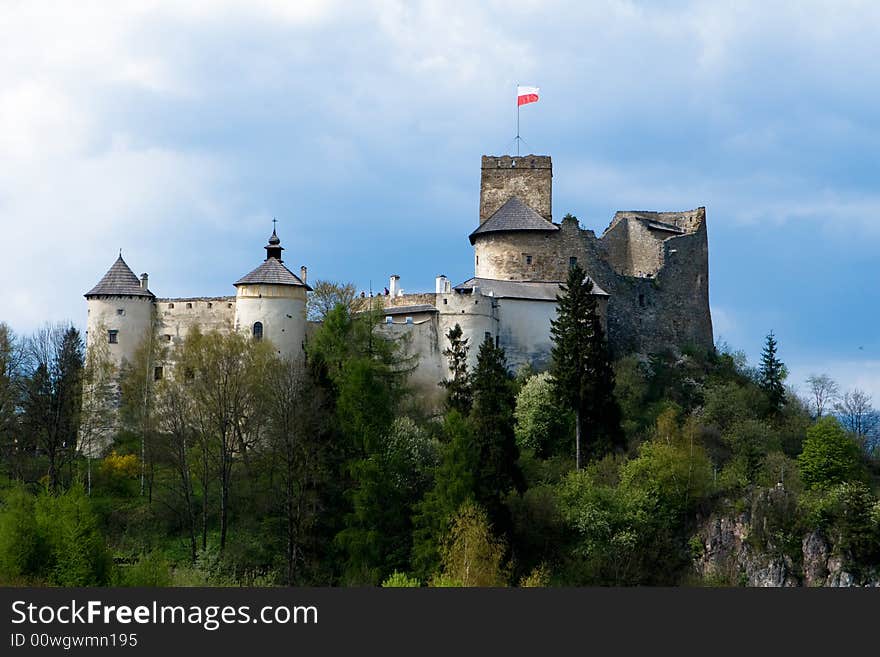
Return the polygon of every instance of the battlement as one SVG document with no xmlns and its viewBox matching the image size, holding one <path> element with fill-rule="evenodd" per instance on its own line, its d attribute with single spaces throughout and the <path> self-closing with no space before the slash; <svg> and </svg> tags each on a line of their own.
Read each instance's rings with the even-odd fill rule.
<svg viewBox="0 0 880 657">
<path fill-rule="evenodd" d="M 520 156 L 482 156 L 479 219 L 481 225 L 507 201 L 514 196 L 518 198 L 548 221 L 552 221 L 552 161 L 550 156 L 530 155 Z"/>
</svg>

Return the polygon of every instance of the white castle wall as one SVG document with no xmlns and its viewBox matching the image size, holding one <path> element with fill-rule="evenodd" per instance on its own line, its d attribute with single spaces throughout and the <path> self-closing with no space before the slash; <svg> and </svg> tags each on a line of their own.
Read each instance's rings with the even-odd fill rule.
<svg viewBox="0 0 880 657">
<path fill-rule="evenodd" d="M 224 334 L 232 332 L 235 322 L 235 297 L 198 297 L 194 298 L 156 298 L 157 337 L 164 345 L 171 346 L 184 340 L 192 328 L 197 327 L 203 334 L 215 331 Z"/>
<path fill-rule="evenodd" d="M 236 330 L 252 335 L 253 325 L 258 321 L 263 324 L 263 338 L 272 342 L 281 356 L 299 359 L 304 356 L 303 346 L 305 337 L 306 315 L 306 291 L 304 287 L 258 284 L 260 285 L 239 285 L 235 305 L 234 325 Z"/>
<path fill-rule="evenodd" d="M 118 369 L 124 361 L 132 361 L 135 352 L 149 331 L 152 319 L 153 303 L 149 297 L 137 296 L 102 296 L 89 298 L 87 302 L 87 332 L 86 341 L 88 349 L 98 341 L 109 342 L 108 331 L 113 330 L 117 331 L 117 343 L 108 343 L 108 350 L 113 363 Z"/>
</svg>

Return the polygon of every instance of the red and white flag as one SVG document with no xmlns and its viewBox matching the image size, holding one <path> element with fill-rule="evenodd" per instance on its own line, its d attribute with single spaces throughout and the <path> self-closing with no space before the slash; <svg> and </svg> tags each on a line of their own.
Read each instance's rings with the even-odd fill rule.
<svg viewBox="0 0 880 657">
<path fill-rule="evenodd" d="M 519 86 L 517 88 L 517 100 L 518 106 L 523 106 L 521 105 L 537 102 L 539 99 L 539 87 Z"/>
</svg>

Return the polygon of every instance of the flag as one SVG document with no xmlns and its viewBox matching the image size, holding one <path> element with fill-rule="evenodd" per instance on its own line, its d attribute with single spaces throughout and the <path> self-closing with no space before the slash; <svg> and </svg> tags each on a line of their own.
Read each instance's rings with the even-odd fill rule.
<svg viewBox="0 0 880 657">
<path fill-rule="evenodd" d="M 517 102 L 519 107 L 525 104 L 537 102 L 539 99 L 539 88 L 535 87 L 521 86 L 517 86 Z"/>
</svg>

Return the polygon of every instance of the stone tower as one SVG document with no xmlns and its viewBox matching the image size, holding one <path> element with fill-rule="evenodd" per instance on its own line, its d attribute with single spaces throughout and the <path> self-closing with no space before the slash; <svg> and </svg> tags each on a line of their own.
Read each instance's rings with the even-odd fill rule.
<svg viewBox="0 0 880 657">
<path fill-rule="evenodd" d="M 117 368 L 125 361 L 131 361 L 136 350 L 150 330 L 152 321 L 154 294 L 149 291 L 147 273 L 138 279 L 123 259 L 121 254 L 98 283 L 84 295 L 87 301 L 88 312 L 87 325 L 87 350 L 102 341 L 107 342 L 110 359 Z"/>
<path fill-rule="evenodd" d="M 511 197 L 517 197 L 547 221 L 552 221 L 552 164 L 550 156 L 527 155 L 523 156 L 483 156 L 481 167 L 480 210 L 480 225 L 485 222 Z"/>
<path fill-rule="evenodd" d="M 307 292 L 311 290 L 304 280 L 289 270 L 283 263 L 281 253 L 284 249 L 274 229 L 266 247 L 266 258 L 261 265 L 236 282 L 235 329 L 244 332 L 258 340 L 270 340 L 281 356 L 297 359 L 304 355 L 304 343 L 306 323 L 306 304 Z M 304 277 L 305 268 L 300 270 Z"/>
<path fill-rule="evenodd" d="M 560 228 L 552 222 L 552 162 L 549 156 L 527 155 L 522 157 L 508 156 L 482 156 L 479 227 L 469 236 L 475 251 L 475 277 L 498 280 L 531 281 L 550 280 L 543 276 L 547 259 L 556 257 L 550 239 Z"/>
</svg>

